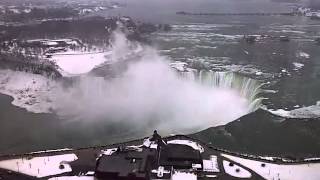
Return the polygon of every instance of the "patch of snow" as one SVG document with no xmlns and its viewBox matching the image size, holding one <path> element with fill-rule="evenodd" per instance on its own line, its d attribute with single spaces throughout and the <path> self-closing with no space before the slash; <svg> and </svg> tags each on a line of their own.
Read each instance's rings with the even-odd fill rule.
<svg viewBox="0 0 320 180">
<path fill-rule="evenodd" d="M 304 107 L 292 110 L 291 112 L 290 110 L 290 114 L 292 117 L 299 118 L 316 118 L 320 117 L 320 106 L 318 105 L 311 105 L 313 106 Z"/>
<path fill-rule="evenodd" d="M 187 70 L 187 66 L 188 64 L 184 62 L 176 61 L 172 63 L 170 63 L 170 66 L 180 72 L 183 72 Z"/>
<path fill-rule="evenodd" d="M 49 46 L 57 46 L 58 44 L 58 42 L 52 41 L 49 41 L 42 43 Z"/>
<path fill-rule="evenodd" d="M 239 178 L 250 178 L 252 176 L 250 172 L 235 164 L 228 162 L 230 161 L 223 160 L 223 165 L 225 172 L 231 176 Z"/>
<path fill-rule="evenodd" d="M 293 62 L 294 67 L 295 66 L 294 70 L 298 70 L 302 68 L 303 68 L 304 64 L 296 62 Z"/>
<path fill-rule="evenodd" d="M 206 175 L 206 177 L 211 178 L 216 178 L 218 176 L 216 175 Z"/>
<path fill-rule="evenodd" d="M 308 158 L 304 159 L 304 161 L 313 161 L 320 160 L 320 158 Z"/>
<path fill-rule="evenodd" d="M 19 9 L 11 8 L 13 9 L 10 9 L 8 10 L 16 14 L 20 14 L 21 13 Z"/>
<path fill-rule="evenodd" d="M 67 76 L 78 75 L 90 72 L 93 69 L 97 66 L 109 60 L 105 57 L 111 53 L 100 52 L 94 53 L 73 52 L 63 52 L 65 53 L 53 54 L 53 56 L 48 60 L 54 61 L 61 69 L 63 74 Z"/>
<path fill-rule="evenodd" d="M 151 142 L 149 138 L 145 139 L 144 138 L 143 145 L 146 147 L 150 147 L 152 142 Z"/>
<path fill-rule="evenodd" d="M 90 175 L 92 176 L 96 173 L 93 171 L 89 171 L 84 175 Z"/>
<path fill-rule="evenodd" d="M 96 179 L 92 176 L 62 176 L 60 177 L 54 177 L 47 180 L 94 180 Z"/>
<path fill-rule="evenodd" d="M 297 53 L 297 57 L 300 58 L 306 58 L 306 59 L 310 58 L 310 55 L 307 53 L 301 51 Z"/>
<path fill-rule="evenodd" d="M 172 175 L 171 180 L 197 180 L 197 175 L 193 173 L 179 172 L 177 171 Z"/>
<path fill-rule="evenodd" d="M 13 105 L 24 108 L 31 112 L 38 113 L 46 113 L 50 112 L 53 107 L 51 96 L 52 92 L 57 88 L 57 83 L 52 80 L 47 78 L 43 76 L 30 73 L 8 70 L 0 70 L 0 93 L 8 95 L 14 98 L 12 102 Z"/>
<path fill-rule="evenodd" d="M 320 106 L 318 105 L 313 105 L 311 106 L 299 108 L 289 111 L 281 109 L 275 110 L 267 110 L 270 112 L 276 115 L 283 116 L 281 117 L 294 118 L 316 118 L 320 117 Z M 299 107 L 299 105 L 294 106 L 297 107 Z"/>
<path fill-rule="evenodd" d="M 293 30 L 289 30 L 283 29 L 285 30 L 281 30 L 281 32 L 286 33 L 292 33 L 301 34 L 305 34 L 305 32 L 301 31 Z"/>
<path fill-rule="evenodd" d="M 257 71 L 255 74 L 258 76 L 262 75 L 263 73 L 261 71 Z"/>
<path fill-rule="evenodd" d="M 111 149 L 104 150 L 100 151 L 102 152 L 102 154 L 106 155 L 110 155 L 117 151 L 117 148 L 113 148 Z"/>
<path fill-rule="evenodd" d="M 320 170 L 319 172 L 320 164 L 320 163 L 316 163 L 294 164 L 290 165 L 288 164 L 284 165 L 280 165 L 278 164 L 261 162 L 253 160 L 246 159 L 229 155 L 225 154 L 221 154 L 221 155 L 246 167 L 250 169 L 258 174 L 264 178 L 268 180 L 280 179 L 283 180 L 302 180 L 306 179 L 311 180 L 318 180 L 320 176 Z"/>
<path fill-rule="evenodd" d="M 217 49 L 217 46 L 212 46 L 200 45 L 196 45 L 197 48 L 210 49 Z"/>
<path fill-rule="evenodd" d="M 202 165 L 200 164 L 192 164 L 192 168 L 195 169 L 201 169 L 202 167 Z"/>
<path fill-rule="evenodd" d="M 273 114 L 283 117 L 292 117 L 290 115 L 290 111 L 287 111 L 283 109 L 280 109 L 276 110 L 267 110 Z"/>
<path fill-rule="evenodd" d="M 26 13 L 30 13 L 31 11 L 31 9 L 24 9 L 23 12 Z"/>
<path fill-rule="evenodd" d="M 37 154 L 41 153 L 56 152 L 65 151 L 74 150 L 69 148 L 64 148 L 62 149 L 48 150 L 42 151 L 38 151 L 30 153 L 31 154 Z"/>
<path fill-rule="evenodd" d="M 200 153 L 203 153 L 204 152 L 204 148 L 199 144 L 196 142 L 195 142 L 188 140 L 170 140 L 172 141 L 168 141 L 167 144 L 180 144 L 189 146 L 196 150 L 200 151 Z"/>
<path fill-rule="evenodd" d="M 71 172 L 72 171 L 71 167 L 68 163 L 76 160 L 79 158 L 74 154 L 66 154 L 62 155 L 48 156 L 41 157 L 25 158 L 13 159 L 0 161 L 0 168 L 8 170 L 17 172 L 31 176 L 38 177 L 38 178 L 55 175 L 60 174 L 67 172 Z M 63 168 L 60 168 L 62 164 Z"/>
</svg>

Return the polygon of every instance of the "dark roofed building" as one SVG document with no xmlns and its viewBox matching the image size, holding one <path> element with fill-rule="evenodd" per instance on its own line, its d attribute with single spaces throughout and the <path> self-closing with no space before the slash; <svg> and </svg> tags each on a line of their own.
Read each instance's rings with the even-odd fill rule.
<svg viewBox="0 0 320 180">
<path fill-rule="evenodd" d="M 199 151 L 194 149 L 191 147 L 186 145 L 178 144 L 168 144 L 163 148 L 161 149 L 159 165 L 162 166 L 171 166 L 174 168 L 180 169 L 178 168 L 185 169 L 192 168 L 192 164 L 202 164 L 202 159 Z"/>
<path fill-rule="evenodd" d="M 111 155 L 102 155 L 97 162 L 96 170 L 95 175 L 97 179 L 120 179 L 127 180 L 125 179 L 141 180 L 148 179 L 151 166 L 155 162 L 154 158 L 155 156 L 156 150 L 150 149 L 143 149 L 143 152 L 131 151 L 118 151 Z"/>
</svg>

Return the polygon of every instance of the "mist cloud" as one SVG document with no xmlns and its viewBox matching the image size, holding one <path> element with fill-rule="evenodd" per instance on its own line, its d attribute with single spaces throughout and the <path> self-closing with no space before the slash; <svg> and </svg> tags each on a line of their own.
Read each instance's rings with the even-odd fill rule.
<svg viewBox="0 0 320 180">
<path fill-rule="evenodd" d="M 227 123 L 249 112 L 249 102 L 236 91 L 232 89 L 220 88 L 216 88 L 200 84 L 192 80 L 183 79 L 169 66 L 169 62 L 165 57 L 161 56 L 153 49 L 149 47 L 144 49 L 143 54 L 140 60 L 130 64 L 127 70 L 116 78 L 110 79 L 106 79 L 102 77 L 86 76 L 81 77 L 78 81 L 68 88 L 61 88 L 56 93 L 55 105 L 57 114 L 68 119 L 89 123 L 99 121 L 130 124 L 133 128 L 150 129 L 159 129 L 163 132 L 171 133 L 176 132 L 191 132 L 209 127 Z M 118 38 L 122 43 L 114 43 L 124 47 L 124 45 L 122 37 Z M 122 47 L 113 47 L 118 50 Z"/>
</svg>

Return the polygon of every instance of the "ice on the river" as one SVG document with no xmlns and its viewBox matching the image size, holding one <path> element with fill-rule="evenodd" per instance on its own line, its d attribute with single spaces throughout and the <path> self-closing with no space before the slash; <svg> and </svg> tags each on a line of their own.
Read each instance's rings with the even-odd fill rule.
<svg viewBox="0 0 320 180">
<path fill-rule="evenodd" d="M 318 102 L 316 105 L 309 106 L 295 109 L 290 111 L 281 109 L 274 110 L 270 110 L 268 111 L 276 115 L 289 118 L 316 118 L 320 117 L 320 106 Z"/>
</svg>

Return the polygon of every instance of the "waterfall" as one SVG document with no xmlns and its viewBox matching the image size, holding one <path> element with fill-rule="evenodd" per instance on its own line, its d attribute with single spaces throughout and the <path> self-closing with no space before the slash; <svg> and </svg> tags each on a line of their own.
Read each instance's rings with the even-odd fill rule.
<svg viewBox="0 0 320 180">
<path fill-rule="evenodd" d="M 180 77 L 184 79 L 197 81 L 202 84 L 207 86 L 211 86 L 217 88 L 235 89 L 240 95 L 248 100 L 249 104 L 249 111 L 252 112 L 259 108 L 261 105 L 263 98 L 258 96 L 261 92 L 261 88 L 262 84 L 258 81 L 254 79 L 248 77 L 242 76 L 236 73 L 232 72 L 219 72 L 202 70 L 198 71 L 197 70 L 193 70 L 186 72 L 179 72 Z"/>
</svg>

